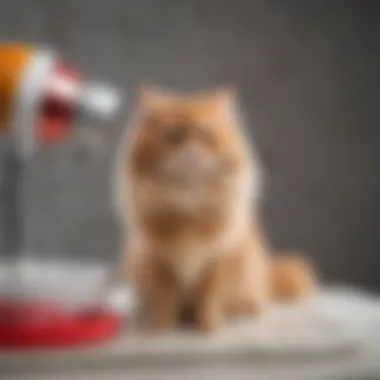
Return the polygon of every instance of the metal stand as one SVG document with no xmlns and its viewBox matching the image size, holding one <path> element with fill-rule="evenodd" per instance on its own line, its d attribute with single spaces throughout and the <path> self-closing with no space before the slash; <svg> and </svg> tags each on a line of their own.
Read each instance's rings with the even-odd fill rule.
<svg viewBox="0 0 380 380">
<path fill-rule="evenodd" d="M 39 293 L 28 292 L 31 284 L 28 272 L 28 262 L 23 261 L 28 253 L 25 249 L 24 222 L 25 187 L 24 180 L 27 162 L 9 148 L 3 161 L 3 183 L 2 192 L 3 200 L 1 216 L 4 229 L 4 246 L 11 262 L 10 270 L 6 273 L 5 293 L 1 291 L 0 302 L 0 349 L 22 349 L 76 346 L 103 342 L 113 337 L 121 327 L 122 320 L 120 315 L 111 308 L 104 307 L 101 303 L 96 310 L 90 309 L 80 312 L 75 312 L 62 306 L 59 298 L 54 299 Z"/>
<path fill-rule="evenodd" d="M 2 169 L 2 185 L 0 190 L 1 200 L 1 211 L 0 215 L 3 232 L 3 252 L 4 258 L 3 263 L 8 268 L 5 279 L 2 280 L 3 289 L 2 294 L 10 302 L 17 302 L 27 296 L 26 275 L 28 269 L 25 265 L 25 261 L 27 252 L 25 242 L 25 212 L 24 208 L 25 200 L 25 181 L 26 163 L 10 143 L 6 149 L 1 161 Z"/>
<path fill-rule="evenodd" d="M 24 188 L 25 164 L 21 158 L 17 154 L 14 149 L 8 148 L 2 163 L 3 167 L 3 173 L 1 194 L 2 198 L 2 205 L 1 220 L 4 233 L 3 239 L 4 243 L 3 247 L 5 254 L 10 256 L 9 258 L 16 261 L 23 254 L 26 247 L 24 245 L 24 212 L 23 208 L 24 200 Z"/>
</svg>

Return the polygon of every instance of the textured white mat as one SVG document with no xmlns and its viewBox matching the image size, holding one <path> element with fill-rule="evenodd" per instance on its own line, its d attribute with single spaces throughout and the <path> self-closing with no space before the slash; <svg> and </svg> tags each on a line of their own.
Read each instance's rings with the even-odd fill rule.
<svg viewBox="0 0 380 380">
<path fill-rule="evenodd" d="M 287 364 L 306 360 L 319 361 L 327 360 L 360 350 L 375 332 L 380 332 L 380 299 L 347 289 L 322 290 L 319 295 L 306 304 L 294 306 L 279 306 L 261 318 L 254 321 L 243 321 L 214 335 L 195 334 L 194 332 L 175 332 L 159 336 L 148 335 L 127 328 L 121 336 L 104 346 L 90 349 L 53 352 L 44 352 L 23 354 L 17 353 L 0 353 L 0 372 L 4 371 L 41 370 L 65 368 L 117 368 L 147 367 L 151 365 L 198 364 L 202 362 L 223 361 L 263 361 L 273 363 L 286 360 Z"/>
</svg>

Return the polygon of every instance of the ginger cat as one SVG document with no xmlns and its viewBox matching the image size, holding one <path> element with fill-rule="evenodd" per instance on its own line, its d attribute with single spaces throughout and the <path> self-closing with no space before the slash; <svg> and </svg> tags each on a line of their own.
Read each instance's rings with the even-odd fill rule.
<svg viewBox="0 0 380 380">
<path fill-rule="evenodd" d="M 236 317 L 254 315 L 264 310 L 273 299 L 296 299 L 307 295 L 313 290 L 313 277 L 308 265 L 297 258 L 281 259 L 273 263 L 269 257 L 270 252 L 261 229 L 258 210 L 261 193 L 260 164 L 244 133 L 236 111 L 236 97 L 233 89 L 221 89 L 210 92 L 185 95 L 164 92 L 150 88 L 143 88 L 140 94 L 126 141 L 123 141 L 118 173 L 118 196 L 126 231 L 125 251 L 127 278 L 139 301 L 145 322 L 154 329 L 173 328 L 179 324 L 185 312 L 190 313 L 193 322 L 201 329 L 214 331 Z"/>
</svg>

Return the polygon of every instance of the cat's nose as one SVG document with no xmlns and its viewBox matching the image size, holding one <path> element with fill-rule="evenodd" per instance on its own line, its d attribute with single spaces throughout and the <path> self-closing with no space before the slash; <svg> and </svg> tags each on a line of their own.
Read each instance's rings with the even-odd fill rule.
<svg viewBox="0 0 380 380">
<path fill-rule="evenodd" d="M 201 168 L 201 163 L 199 159 L 195 156 L 188 154 L 184 155 L 183 155 L 181 161 L 180 159 L 180 164 L 181 170 L 189 174 L 193 173 L 197 171 Z"/>
<path fill-rule="evenodd" d="M 201 150 L 195 145 L 188 145 L 184 150 L 182 158 L 182 165 L 185 167 L 182 169 L 189 171 L 198 170 L 202 168 L 203 166 L 203 155 Z"/>
</svg>

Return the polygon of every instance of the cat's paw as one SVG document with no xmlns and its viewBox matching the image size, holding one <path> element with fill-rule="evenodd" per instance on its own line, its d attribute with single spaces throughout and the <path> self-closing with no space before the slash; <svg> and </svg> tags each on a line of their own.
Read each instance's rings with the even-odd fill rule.
<svg viewBox="0 0 380 380">
<path fill-rule="evenodd" d="M 155 316 L 147 321 L 146 325 L 146 329 L 152 332 L 164 332 L 174 330 L 177 326 L 177 321 L 172 316 L 166 315 L 162 315 L 158 316 Z"/>
<path fill-rule="evenodd" d="M 253 301 L 255 300 L 251 300 L 249 301 L 242 302 L 238 305 L 237 305 L 233 311 L 233 315 L 236 317 L 251 317 L 256 316 L 260 314 L 264 311 L 265 307 L 264 303 Z"/>
<path fill-rule="evenodd" d="M 218 310 L 203 310 L 205 311 L 201 311 L 198 317 L 197 324 L 198 328 L 202 331 L 207 332 L 215 332 L 221 329 L 227 323 L 227 319 L 223 312 Z"/>
</svg>

